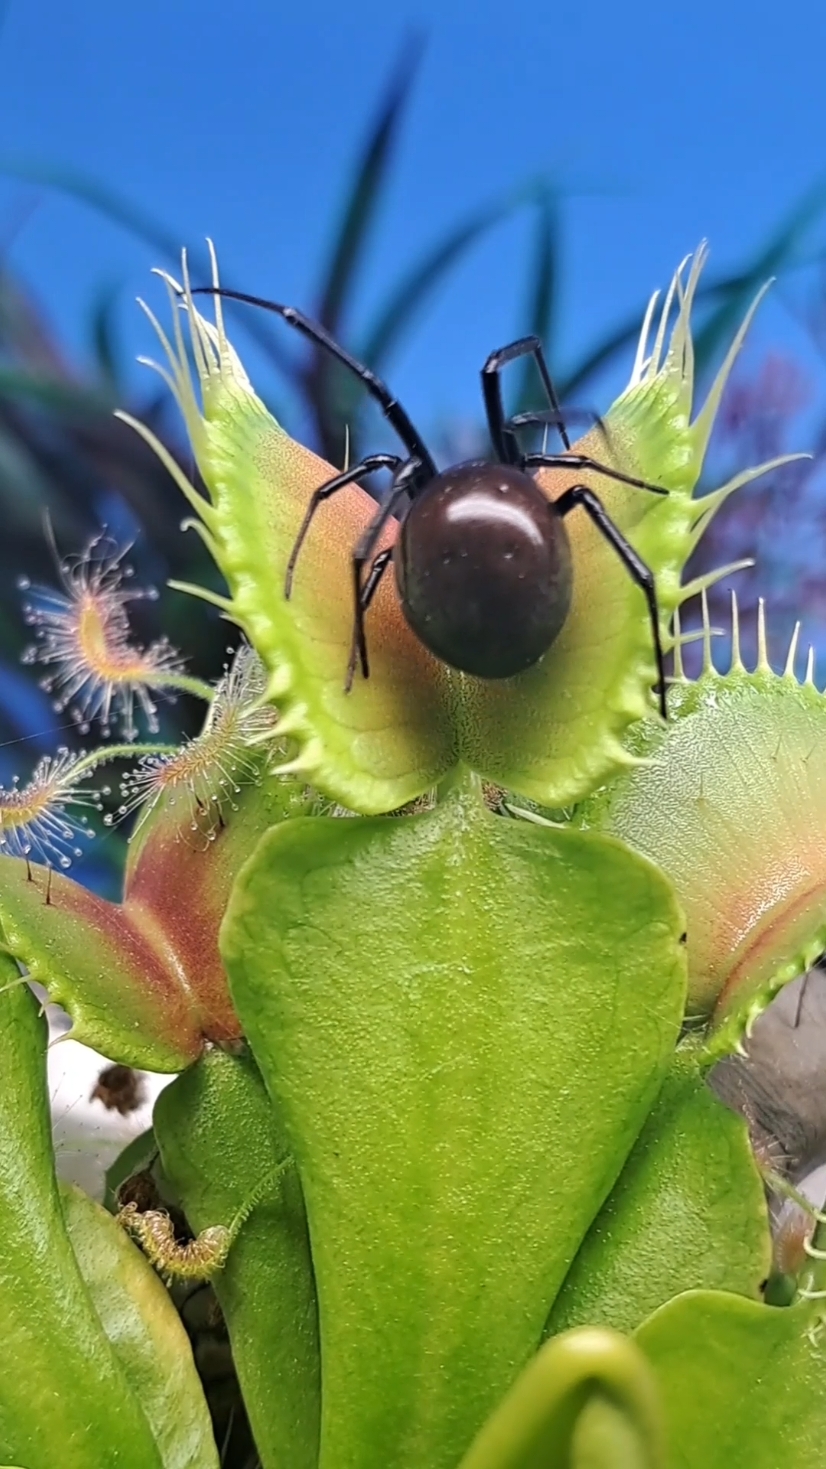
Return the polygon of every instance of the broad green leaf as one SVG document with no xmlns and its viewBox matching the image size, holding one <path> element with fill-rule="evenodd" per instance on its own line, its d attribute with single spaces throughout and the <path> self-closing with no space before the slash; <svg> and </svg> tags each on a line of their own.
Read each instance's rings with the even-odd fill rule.
<svg viewBox="0 0 826 1469">
<path fill-rule="evenodd" d="M 603 1328 L 576 1329 L 546 1344 L 527 1366 L 484 1426 L 458 1469 L 659 1469 L 664 1464 L 662 1424 L 655 1383 L 643 1355 L 630 1339 Z M 598 1422 L 593 1422 L 594 1409 L 599 1412 Z"/>
<path fill-rule="evenodd" d="M 238 1014 L 290 1140 L 306 1199 L 319 1303 L 324 1388 L 320 1469 L 451 1469 L 538 1344 L 548 1312 L 577 1248 L 634 1143 L 669 1063 L 681 1014 L 684 962 L 681 915 L 659 873 L 617 844 L 492 816 L 471 781 L 455 788 L 428 814 L 392 819 L 298 819 L 268 833 L 238 880 L 222 930 L 221 945 Z"/>
<path fill-rule="evenodd" d="M 649 760 L 617 779 L 583 806 L 578 818 L 584 826 L 617 835 L 658 864 L 672 879 L 687 915 L 689 970 L 689 1016 L 711 1018 L 718 1032 L 713 1044 L 716 1050 L 728 1050 L 777 989 L 808 968 L 826 946 L 826 851 L 822 837 L 826 808 L 826 701 L 813 685 L 811 659 L 804 684 L 794 674 L 796 634 L 782 675 L 774 674 L 768 662 L 763 615 L 760 611 L 758 665 L 752 673 L 741 665 L 736 606 L 730 671 L 720 674 L 712 664 L 710 628 L 705 626 L 705 667 L 695 683 L 678 676 L 669 696 L 668 727 L 646 722 L 635 729 L 631 749 Z"/>
<path fill-rule="evenodd" d="M 578 1324 L 605 1324 L 629 1332 L 655 1309 L 681 1291 L 704 1287 L 739 1293 L 756 1299 L 770 1268 L 771 1250 L 764 1191 L 753 1158 L 744 1119 L 725 1108 L 708 1087 L 698 1066 L 695 1047 L 683 1047 L 677 1054 L 668 1077 L 618 1181 L 583 1242 L 550 1315 L 549 1331 L 557 1332 Z"/>
<path fill-rule="evenodd" d="M 320 1408 L 320 1370 L 316 1298 L 301 1189 L 294 1168 L 283 1169 L 287 1148 L 256 1066 L 248 1054 L 234 1057 L 216 1050 L 207 1053 L 162 1093 L 155 1106 L 154 1121 L 164 1172 L 176 1190 L 191 1227 L 198 1232 L 216 1224 L 229 1225 L 252 1199 L 258 1199 L 232 1248 L 226 1266 L 212 1281 L 227 1323 L 244 1401 L 264 1469 L 317 1469 Z"/>
<path fill-rule="evenodd" d="M 195 490 L 149 429 L 128 419 L 154 445 L 197 514 L 203 537 L 228 583 L 231 597 L 217 602 L 246 632 L 270 671 L 269 691 L 300 751 L 291 766 L 332 798 L 362 813 L 388 812 L 421 794 L 462 761 L 487 778 L 547 805 L 562 806 L 589 793 L 600 779 L 629 762 L 619 736 L 653 706 L 651 688 L 656 676 L 652 635 L 645 599 L 607 543 L 579 510 L 567 521 L 573 549 L 574 596 L 565 628 L 539 664 L 510 680 L 483 680 L 460 674 L 437 662 L 414 637 L 402 613 L 392 575 L 385 576 L 367 620 L 372 675 L 344 692 L 353 621 L 352 550 L 376 506 L 359 487 L 348 488 L 323 505 L 301 552 L 290 601 L 284 595 L 284 574 L 310 495 L 337 471 L 287 436 L 256 396 L 224 332 L 219 298 L 214 327 L 197 313 L 184 272 L 184 287 L 169 281 L 175 317 L 172 342 L 156 322 L 169 367 L 161 370 L 178 399 L 209 500 Z M 647 318 L 630 386 L 607 414 L 607 434 L 594 430 L 574 447 L 605 464 L 654 481 L 670 492 L 660 497 L 587 472 L 574 477 L 598 490 L 614 519 L 655 572 L 663 624 L 690 589 L 680 587 L 681 570 L 715 511 L 732 490 L 763 472 L 763 465 L 701 500 L 693 497 L 720 393 L 742 339 L 739 333 L 703 408 L 692 422 L 693 365 L 689 314 L 704 256 L 701 250 L 686 281 L 675 278 L 650 353 Z M 551 499 L 570 486 L 573 471 L 542 472 L 540 483 Z M 196 373 L 194 377 L 180 323 L 180 301 L 185 307 Z M 680 302 L 668 343 L 671 305 Z M 397 529 L 393 522 L 381 544 L 389 546 Z"/>
<path fill-rule="evenodd" d="M 108 1212 L 75 1187 L 60 1187 L 67 1230 L 82 1275 L 106 1335 L 151 1427 L 164 1469 L 218 1469 L 219 1462 L 208 1411 L 187 1336 L 170 1296 L 151 1266 Z"/>
<path fill-rule="evenodd" d="M 704 1291 L 685 1294 L 659 1309 L 634 1335 L 651 1364 L 663 1403 L 669 1447 L 668 1469 L 782 1469 L 822 1469 L 826 1439 L 826 1392 L 821 1324 L 811 1302 L 785 1308 L 774 1308 L 722 1293 Z"/>
<path fill-rule="evenodd" d="M 3 988 L 0 992 L 0 1237 L 3 1243 L 0 1271 L 0 1318 L 3 1334 L 4 1368 L 0 1375 L 0 1458 L 37 1469 L 144 1469 L 165 1469 L 150 1425 L 118 1357 L 104 1332 L 67 1235 L 54 1171 L 45 1070 L 46 1024 L 31 993 L 17 981 L 17 966 L 4 955 L 0 964 Z"/>
</svg>

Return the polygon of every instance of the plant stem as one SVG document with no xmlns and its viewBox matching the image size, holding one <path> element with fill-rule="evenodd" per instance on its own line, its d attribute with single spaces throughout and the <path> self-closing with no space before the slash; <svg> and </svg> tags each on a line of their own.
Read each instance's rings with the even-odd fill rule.
<svg viewBox="0 0 826 1469">
<path fill-rule="evenodd" d="M 214 686 L 205 681 L 192 676 L 176 673 L 159 673 L 146 680 L 147 685 L 152 688 L 177 690 L 207 702 L 212 702 L 215 694 Z"/>
</svg>

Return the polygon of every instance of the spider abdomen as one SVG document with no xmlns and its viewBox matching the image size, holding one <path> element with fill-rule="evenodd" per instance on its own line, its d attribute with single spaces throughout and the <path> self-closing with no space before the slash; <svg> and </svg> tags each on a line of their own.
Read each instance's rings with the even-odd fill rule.
<svg viewBox="0 0 826 1469">
<path fill-rule="evenodd" d="M 564 523 L 530 475 L 510 465 L 470 462 L 437 475 L 413 501 L 402 522 L 394 550 L 396 577 L 404 615 L 417 636 L 436 656 L 454 668 L 482 678 L 508 678 L 534 665 L 553 643 L 565 621 L 570 606 L 572 579 L 570 545 Z"/>
</svg>

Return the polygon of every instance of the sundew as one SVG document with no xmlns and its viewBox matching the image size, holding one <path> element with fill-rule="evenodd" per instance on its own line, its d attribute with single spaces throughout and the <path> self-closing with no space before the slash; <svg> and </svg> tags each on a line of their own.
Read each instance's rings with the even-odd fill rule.
<svg viewBox="0 0 826 1469">
<path fill-rule="evenodd" d="M 106 737 L 115 730 L 128 742 L 137 739 L 139 713 L 150 733 L 158 732 L 157 707 L 153 693 L 183 690 L 204 696 L 204 686 L 185 675 L 183 659 L 164 636 L 144 649 L 133 641 L 127 609 L 131 602 L 156 599 L 156 590 L 126 585 L 134 573 L 124 561 L 127 549 L 119 548 L 103 534 L 94 538 L 82 554 L 58 562 L 60 589 L 33 585 L 24 577 L 18 584 L 29 596 L 23 610 L 28 624 L 34 629 L 35 641 L 24 653 L 24 662 L 45 665 L 51 670 L 40 685 L 53 696 L 56 712 L 68 711 L 84 734 L 96 723 Z"/>
<path fill-rule="evenodd" d="M 101 796 L 97 791 L 82 787 L 78 782 L 78 766 L 81 758 L 63 748 L 54 756 L 43 756 L 37 765 L 30 780 L 23 786 L 15 776 L 10 787 L 0 786 L 0 853 L 37 861 L 64 869 L 70 868 L 73 860 L 84 854 L 79 840 L 93 836 L 85 815 L 75 816 L 68 808 L 72 806 L 85 806 L 100 810 Z"/>
<path fill-rule="evenodd" d="M 217 688 L 202 733 L 184 744 L 172 755 L 148 755 L 122 780 L 123 803 L 116 814 L 118 819 L 139 812 L 135 832 L 161 799 L 184 802 L 191 831 L 202 831 L 210 840 L 220 825 L 225 809 L 235 809 L 242 786 L 258 782 L 268 762 L 267 746 L 277 738 L 278 711 L 265 701 L 266 674 L 260 659 L 248 644 L 240 646 Z"/>
</svg>

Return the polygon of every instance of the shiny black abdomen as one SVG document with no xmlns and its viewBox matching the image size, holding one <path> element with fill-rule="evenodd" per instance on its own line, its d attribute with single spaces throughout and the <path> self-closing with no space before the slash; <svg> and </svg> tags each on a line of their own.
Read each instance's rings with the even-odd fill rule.
<svg viewBox="0 0 826 1469">
<path fill-rule="evenodd" d="M 414 499 L 401 525 L 394 551 L 396 577 L 405 617 L 421 641 L 438 657 L 455 668 L 483 678 L 508 678 L 530 667 L 547 651 L 564 624 L 570 606 L 572 580 L 570 547 L 565 525 L 531 477 L 513 466 L 472 462 L 454 467 L 432 480 Z"/>
</svg>

